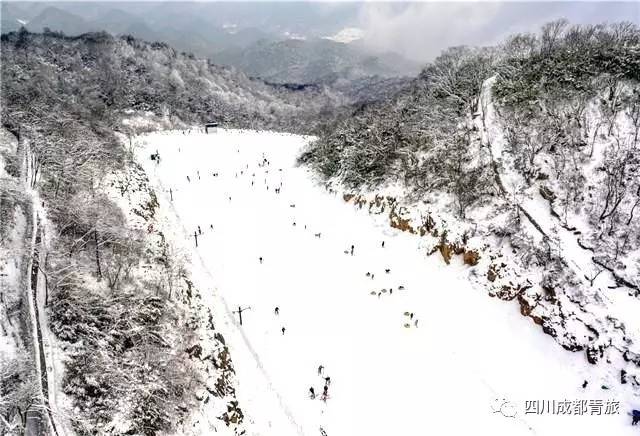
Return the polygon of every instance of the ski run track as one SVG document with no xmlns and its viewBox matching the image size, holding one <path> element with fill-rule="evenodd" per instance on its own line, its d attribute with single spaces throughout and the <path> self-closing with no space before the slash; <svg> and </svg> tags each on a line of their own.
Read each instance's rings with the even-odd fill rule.
<svg viewBox="0 0 640 436">
<path fill-rule="evenodd" d="M 174 225 L 162 231 L 189 254 L 194 282 L 214 313 L 216 328 L 223 331 L 236 373 L 238 399 L 245 415 L 244 425 L 249 435 L 326 435 L 330 436 L 419 435 L 637 435 L 628 415 L 634 398 L 613 386 L 605 391 L 595 380 L 584 389 L 581 385 L 595 373 L 582 354 L 565 351 L 529 319 L 521 316 L 516 304 L 493 299 L 466 279 L 472 269 L 455 260 L 447 267 L 438 255 L 428 256 L 418 237 L 392 229 L 382 216 L 373 216 L 344 202 L 341 196 L 327 191 L 307 168 L 295 166 L 295 159 L 310 138 L 278 133 L 219 129 L 216 133 L 204 134 L 193 129 L 188 135 L 180 131 L 155 133 L 137 138 L 139 161 L 145 168 L 158 195 L 161 209 L 173 219 Z M 571 415 L 527 413 L 535 403 L 541 408 L 546 402 L 569 401 Z M 619 413 L 606 413 L 611 400 L 619 403 Z M 327 399 L 322 399 L 324 377 L 330 377 Z M 158 165 L 148 157 L 157 150 L 162 157 Z M 195 248 L 193 233 L 200 226 L 202 233 Z M 242 327 L 234 311 L 244 307 Z M 308 388 L 313 387 L 317 397 L 311 400 Z M 587 405 L 581 416 L 574 413 Z"/>
</svg>

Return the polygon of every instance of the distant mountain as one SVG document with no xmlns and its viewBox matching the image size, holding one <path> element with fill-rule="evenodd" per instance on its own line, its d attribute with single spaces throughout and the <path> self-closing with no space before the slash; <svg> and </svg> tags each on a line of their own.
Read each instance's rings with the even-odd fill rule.
<svg viewBox="0 0 640 436">
<path fill-rule="evenodd" d="M 93 28 L 89 23 L 79 16 L 55 7 L 48 7 L 43 10 L 35 17 L 26 24 L 27 30 L 34 32 L 40 32 L 46 27 L 53 31 L 62 31 L 71 35 L 76 35 L 88 32 Z"/>
<path fill-rule="evenodd" d="M 23 11 L 15 5 L 11 3 L 2 2 L 0 5 L 0 30 L 4 33 L 12 31 L 18 30 L 22 24 L 18 21 L 24 18 L 22 13 Z"/>
<path fill-rule="evenodd" d="M 396 55 L 374 54 L 365 48 L 363 41 L 364 31 L 358 27 L 357 19 L 360 8 L 357 4 L 284 3 L 186 2 L 11 2 L 2 1 L 2 33 L 18 30 L 24 24 L 29 31 L 42 32 L 45 28 L 62 32 L 68 36 L 77 36 L 83 33 L 105 31 L 115 36 L 129 35 L 152 42 L 165 42 L 181 52 L 186 52 L 234 67 L 252 76 L 259 77 L 273 83 L 313 83 L 330 84 L 337 80 L 377 76 L 384 78 L 416 75 L 419 70 L 418 65 Z"/>
<path fill-rule="evenodd" d="M 355 79 L 371 76 L 394 77 L 415 75 L 419 70 L 419 65 L 407 60 L 396 54 L 373 55 L 357 45 L 347 44 L 326 39 L 315 38 L 310 40 L 294 39 L 275 41 L 260 41 L 243 49 L 229 49 L 213 55 L 214 62 L 235 67 L 254 77 L 259 77 L 272 83 L 331 83 L 339 79 Z"/>
<path fill-rule="evenodd" d="M 103 30 L 113 34 L 118 34 L 127 33 L 128 30 L 136 26 L 140 26 L 143 21 L 140 17 L 137 16 L 124 11 L 120 9 L 111 9 L 100 15 L 96 19 L 91 22 L 91 26 L 96 30 Z"/>
</svg>

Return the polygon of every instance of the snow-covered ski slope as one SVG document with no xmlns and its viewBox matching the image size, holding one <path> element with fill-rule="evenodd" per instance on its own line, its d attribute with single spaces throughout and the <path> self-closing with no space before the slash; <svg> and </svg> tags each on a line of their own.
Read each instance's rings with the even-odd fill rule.
<svg viewBox="0 0 640 436">
<path fill-rule="evenodd" d="M 295 158 L 309 138 L 275 133 L 221 130 L 214 134 L 166 132 L 142 136 L 139 157 L 158 193 L 160 206 L 175 213 L 176 225 L 165 232 L 190 251 L 194 277 L 216 315 L 216 328 L 224 330 L 239 383 L 237 393 L 248 433 L 254 435 L 377 435 L 441 435 L 490 434 L 494 435 L 635 434 L 628 415 L 632 400 L 613 385 L 604 390 L 596 380 L 582 388 L 583 381 L 592 379 L 594 367 L 586 362 L 582 353 L 568 353 L 518 312 L 517 305 L 491 298 L 466 280 L 471 268 L 456 262 L 447 267 L 438 255 L 427 257 L 418 237 L 394 230 L 380 217 L 371 216 L 323 189 L 305 168 L 295 167 Z M 569 401 L 571 415 L 525 413 L 527 401 Z M 619 414 L 606 414 L 608 400 L 620 401 Z M 326 375 L 331 378 L 326 401 L 321 400 Z M 251 307 L 242 313 L 243 325 L 238 325 L 237 307 Z M 157 150 L 162 158 L 158 165 L 148 157 Z M 202 232 L 195 249 L 193 233 L 200 226 Z M 309 398 L 309 388 L 314 387 L 317 399 Z M 318 366 L 324 366 L 323 376 L 318 375 Z"/>
</svg>

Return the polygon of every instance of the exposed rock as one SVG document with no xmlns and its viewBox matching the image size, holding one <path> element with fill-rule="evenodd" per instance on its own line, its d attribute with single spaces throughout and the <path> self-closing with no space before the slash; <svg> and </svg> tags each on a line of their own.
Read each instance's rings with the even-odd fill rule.
<svg viewBox="0 0 640 436">
<path fill-rule="evenodd" d="M 185 350 L 191 358 L 195 357 L 199 359 L 201 358 L 202 351 L 202 347 L 198 344 L 195 344 Z"/>
<path fill-rule="evenodd" d="M 498 276 L 497 272 L 495 268 L 495 265 L 491 264 L 487 272 L 487 278 L 490 282 L 494 282 L 495 280 Z"/>
<path fill-rule="evenodd" d="M 465 264 L 472 266 L 474 266 L 478 264 L 480 257 L 479 253 L 478 252 L 474 250 L 469 250 L 471 251 L 465 251 L 463 255 L 463 259 Z"/>
<path fill-rule="evenodd" d="M 395 207 L 390 211 L 389 216 L 390 222 L 390 226 L 397 229 L 414 234 L 416 233 L 410 223 L 410 219 L 406 219 L 401 217 L 395 212 Z"/>
<path fill-rule="evenodd" d="M 602 346 L 598 346 L 597 348 L 593 346 L 590 346 L 586 348 L 586 355 L 588 362 L 592 364 L 596 364 L 600 358 L 602 358 L 604 354 Z"/>
<path fill-rule="evenodd" d="M 552 202 L 555 200 L 556 196 L 547 186 L 540 186 L 539 191 L 542 197 L 546 200 L 550 202 Z"/>
</svg>

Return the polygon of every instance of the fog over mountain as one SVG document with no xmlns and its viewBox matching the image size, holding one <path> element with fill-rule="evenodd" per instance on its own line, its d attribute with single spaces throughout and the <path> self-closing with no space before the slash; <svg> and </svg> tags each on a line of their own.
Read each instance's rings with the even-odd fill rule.
<svg viewBox="0 0 640 436">
<path fill-rule="evenodd" d="M 358 40 L 369 52 L 395 52 L 406 58 L 423 63 L 432 59 L 445 47 L 457 45 L 492 45 L 512 32 L 535 31 L 542 23 L 563 17 L 577 24 L 622 21 L 640 22 L 639 2 L 544 2 L 542 8 L 540 2 L 457 2 L 453 3 L 439 2 L 420 3 L 412 2 L 338 2 L 332 3 L 310 2 L 23 2 L 4 1 L 2 5 L 2 33 L 17 30 L 24 23 L 29 31 L 40 31 L 45 27 L 72 35 L 90 31 L 105 30 L 114 34 L 131 34 L 137 37 L 168 42 L 180 50 L 191 51 L 200 56 L 209 56 L 224 50 L 240 50 L 261 40 L 276 41 L 291 39 L 331 38 L 337 35 L 349 35 L 348 41 Z"/>
</svg>

